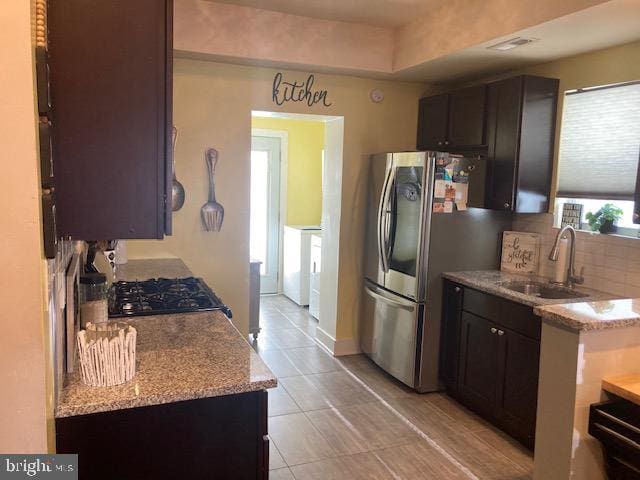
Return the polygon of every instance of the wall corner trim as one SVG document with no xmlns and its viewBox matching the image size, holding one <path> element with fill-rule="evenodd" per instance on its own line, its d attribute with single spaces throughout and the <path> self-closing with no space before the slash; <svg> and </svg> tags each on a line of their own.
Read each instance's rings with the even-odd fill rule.
<svg viewBox="0 0 640 480">
<path fill-rule="evenodd" d="M 358 339 L 354 338 L 342 339 L 336 339 L 321 328 L 317 326 L 316 333 L 316 342 L 320 344 L 320 346 L 324 348 L 332 355 L 336 357 L 341 356 L 352 355 L 361 353 L 359 345 Z"/>
</svg>

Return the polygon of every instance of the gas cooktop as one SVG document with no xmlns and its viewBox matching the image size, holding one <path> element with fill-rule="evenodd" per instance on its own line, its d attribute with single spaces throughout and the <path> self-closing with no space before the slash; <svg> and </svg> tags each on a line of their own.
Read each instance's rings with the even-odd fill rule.
<svg viewBox="0 0 640 480">
<path fill-rule="evenodd" d="M 221 310 L 227 317 L 232 318 L 232 312 L 200 278 L 188 277 L 174 279 L 162 278 L 139 281 L 126 281 L 114 282 L 111 288 L 109 296 L 109 317 L 123 317 L 145 315 L 173 314 L 187 312 Z"/>
</svg>

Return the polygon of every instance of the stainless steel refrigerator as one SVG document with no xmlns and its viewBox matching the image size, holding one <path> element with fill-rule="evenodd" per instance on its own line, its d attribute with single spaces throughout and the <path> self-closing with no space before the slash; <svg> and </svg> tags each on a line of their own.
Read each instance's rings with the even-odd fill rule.
<svg viewBox="0 0 640 480">
<path fill-rule="evenodd" d="M 455 157 L 456 175 L 467 184 L 466 206 L 461 200 L 451 213 L 434 213 L 434 187 L 442 195 L 441 169 L 436 166 L 451 160 L 453 156 L 440 152 L 403 152 L 372 155 L 370 162 L 364 260 L 363 301 L 360 322 L 360 342 L 362 351 L 387 372 L 409 386 L 421 392 L 439 390 L 438 373 L 442 293 L 442 271 L 498 269 L 502 231 L 511 229 L 511 213 L 481 209 L 484 202 L 485 160 L 481 157 Z"/>
</svg>

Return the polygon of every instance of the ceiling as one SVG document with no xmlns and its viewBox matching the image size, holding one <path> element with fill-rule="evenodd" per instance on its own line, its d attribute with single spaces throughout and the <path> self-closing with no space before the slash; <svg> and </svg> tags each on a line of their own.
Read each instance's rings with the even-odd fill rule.
<svg viewBox="0 0 640 480">
<path fill-rule="evenodd" d="M 355 23 L 390 28 L 394 28 L 406 24 L 445 3 L 448 0 L 211 0 L 220 3 L 231 4 L 315 18 Z"/>
<path fill-rule="evenodd" d="M 528 66 L 553 61 L 561 58 L 632 42 L 640 40 L 640 0 L 608 0 L 598 5 L 580 10 L 528 28 L 466 48 L 456 50 L 400 70 L 374 71 L 350 68 L 344 65 L 319 64 L 311 57 L 303 61 L 272 60 L 263 55 L 259 48 L 246 55 L 231 56 L 206 50 L 205 57 L 227 62 L 311 71 L 417 82 L 442 83 L 462 83 Z M 442 6 L 448 0 L 207 0 L 212 3 L 222 3 L 317 18 L 380 26 L 386 29 L 409 22 L 417 17 Z M 487 50 L 489 46 L 517 37 L 537 38 L 536 42 L 508 51 Z M 179 55 L 199 57 L 197 51 L 181 51 Z M 233 38 L 228 43 L 234 44 L 237 39 Z"/>
<path fill-rule="evenodd" d="M 531 65 L 539 64 L 578 54 L 610 47 L 640 40 L 640 0 L 615 0 L 567 16 L 558 18 L 470 48 L 453 53 L 400 72 L 395 72 L 396 78 L 413 81 L 442 82 L 461 81 Z M 487 47 L 519 36 L 538 39 L 535 42 L 509 51 L 488 50 Z"/>
</svg>

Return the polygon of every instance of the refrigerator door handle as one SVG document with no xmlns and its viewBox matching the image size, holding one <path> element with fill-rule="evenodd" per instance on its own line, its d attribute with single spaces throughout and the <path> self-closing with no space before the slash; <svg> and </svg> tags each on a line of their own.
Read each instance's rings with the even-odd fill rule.
<svg viewBox="0 0 640 480">
<path fill-rule="evenodd" d="M 392 299 L 377 292 L 371 289 L 369 286 L 365 285 L 365 292 L 370 296 L 376 299 L 400 309 L 406 310 L 411 312 L 415 310 L 416 305 L 410 302 L 405 302 L 397 300 Z"/>
<path fill-rule="evenodd" d="M 392 165 L 384 185 L 379 212 L 378 221 L 378 243 L 382 268 L 386 274 L 389 270 L 389 261 L 390 249 L 388 244 L 389 240 L 390 218 L 391 213 L 390 208 L 390 194 L 393 189 L 394 175 L 394 169 Z"/>
</svg>

